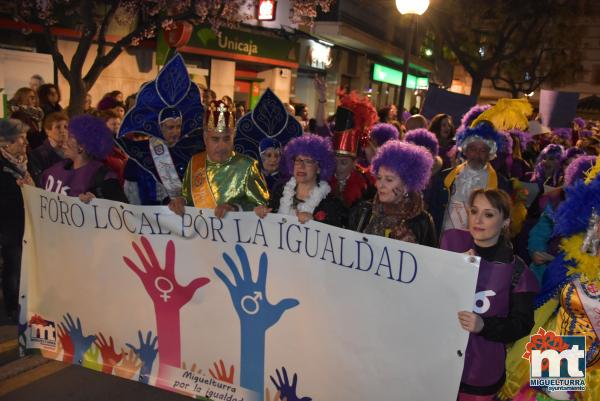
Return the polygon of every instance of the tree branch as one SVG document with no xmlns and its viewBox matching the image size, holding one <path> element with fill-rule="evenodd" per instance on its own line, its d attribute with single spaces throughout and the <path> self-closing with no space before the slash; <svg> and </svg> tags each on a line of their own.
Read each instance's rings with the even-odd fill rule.
<svg viewBox="0 0 600 401">
<path fill-rule="evenodd" d="M 43 28 L 44 34 L 43 36 L 50 49 L 53 60 L 55 64 L 65 79 L 70 80 L 71 76 L 71 72 L 66 64 L 63 56 L 58 49 L 56 37 L 52 33 L 50 27 L 44 23 Z"/>
<path fill-rule="evenodd" d="M 98 38 L 97 57 L 101 57 L 104 56 L 105 47 L 106 43 L 106 33 L 108 26 L 118 7 L 118 1 L 114 0 L 110 2 L 110 6 L 109 10 L 105 13 L 98 34 Z"/>
<path fill-rule="evenodd" d="M 92 0 L 82 0 L 80 6 L 80 13 L 83 23 L 83 28 L 84 30 L 72 59 L 70 68 L 72 73 L 77 75 L 80 78 L 82 74 L 83 65 L 90 48 L 93 42 L 97 27 L 94 21 L 93 10 L 94 6 Z"/>
</svg>

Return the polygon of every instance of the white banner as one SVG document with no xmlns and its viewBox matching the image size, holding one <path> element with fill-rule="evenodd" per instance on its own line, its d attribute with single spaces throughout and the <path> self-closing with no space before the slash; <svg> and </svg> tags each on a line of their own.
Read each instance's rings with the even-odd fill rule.
<svg viewBox="0 0 600 401">
<path fill-rule="evenodd" d="M 459 327 L 457 311 L 472 310 L 478 267 L 468 256 L 336 228 L 315 222 L 302 225 L 293 217 L 272 214 L 261 220 L 252 213 L 231 213 L 223 220 L 215 218 L 211 211 L 188 208 L 183 218 L 172 214 L 167 207 L 142 207 L 95 199 L 88 206 L 75 199 L 25 186 L 24 193 L 27 219 L 22 276 L 22 321 L 28 320 L 27 347 L 40 349 L 44 355 L 193 396 L 229 401 L 274 399 L 277 391 L 290 400 L 418 400 L 455 401 L 458 391 L 468 333 Z"/>
</svg>

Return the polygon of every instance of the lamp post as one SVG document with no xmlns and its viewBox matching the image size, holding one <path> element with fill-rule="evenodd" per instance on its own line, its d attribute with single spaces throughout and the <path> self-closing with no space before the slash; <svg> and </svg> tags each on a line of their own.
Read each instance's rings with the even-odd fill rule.
<svg viewBox="0 0 600 401">
<path fill-rule="evenodd" d="M 403 69 L 402 82 L 400 96 L 400 108 L 404 109 L 404 101 L 406 93 L 406 87 L 409 68 L 409 62 L 413 39 L 416 26 L 416 17 L 421 15 L 429 8 L 429 0 L 396 0 L 395 2 L 398 10 L 401 14 L 412 14 L 409 28 L 409 32 L 407 40 L 405 44 L 403 62 Z"/>
</svg>

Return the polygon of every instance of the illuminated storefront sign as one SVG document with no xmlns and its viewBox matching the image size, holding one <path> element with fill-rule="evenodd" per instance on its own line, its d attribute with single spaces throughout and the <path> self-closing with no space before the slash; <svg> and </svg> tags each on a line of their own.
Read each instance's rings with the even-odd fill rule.
<svg viewBox="0 0 600 401">
<path fill-rule="evenodd" d="M 259 0 L 257 10 L 257 19 L 260 21 L 271 21 L 275 20 L 276 6 L 276 0 Z"/>
<path fill-rule="evenodd" d="M 402 85 L 402 78 L 403 74 L 402 72 L 379 64 L 374 64 L 373 69 L 373 80 L 400 86 Z M 408 73 L 406 86 L 410 89 L 428 89 L 428 77 L 418 77 Z"/>
<path fill-rule="evenodd" d="M 311 67 L 319 69 L 325 69 L 330 67 L 332 63 L 331 47 L 312 40 L 309 40 L 309 47 L 307 53 L 307 64 Z"/>
</svg>

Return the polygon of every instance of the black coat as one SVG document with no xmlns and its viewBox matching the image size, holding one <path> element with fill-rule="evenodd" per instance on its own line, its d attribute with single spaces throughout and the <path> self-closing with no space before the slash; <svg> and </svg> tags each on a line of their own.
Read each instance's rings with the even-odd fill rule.
<svg viewBox="0 0 600 401">
<path fill-rule="evenodd" d="M 0 155 L 0 246 L 12 246 L 20 244 L 23 238 L 25 221 L 24 216 L 24 206 L 23 199 L 20 187 L 18 186 L 14 177 L 8 170 L 17 171 L 11 163 Z"/>
</svg>

